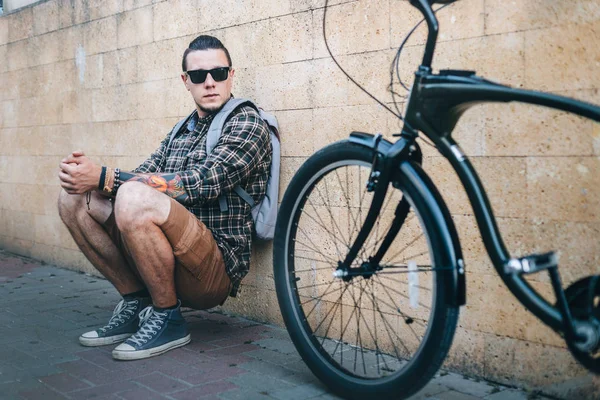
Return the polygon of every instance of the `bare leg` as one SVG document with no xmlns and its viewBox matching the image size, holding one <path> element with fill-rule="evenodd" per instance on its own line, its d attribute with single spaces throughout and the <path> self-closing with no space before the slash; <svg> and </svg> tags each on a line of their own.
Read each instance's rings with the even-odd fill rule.
<svg viewBox="0 0 600 400">
<path fill-rule="evenodd" d="M 119 190 L 115 204 L 115 215 L 118 227 L 133 259 L 137 269 L 151 295 L 153 303 L 156 307 L 167 307 L 177 304 L 177 299 L 174 278 L 175 261 L 172 246 L 160 227 L 166 222 L 170 212 L 171 201 L 166 195 L 140 182 L 127 182 Z"/>
<path fill-rule="evenodd" d="M 135 292 L 144 289 L 144 285 L 132 271 L 119 250 L 101 225 L 107 220 L 112 211 L 112 205 L 107 198 L 101 196 L 94 192 L 90 204 L 90 210 L 88 210 L 85 201 L 85 195 L 69 195 L 65 191 L 61 191 L 58 201 L 58 207 L 61 218 L 67 227 L 79 248 L 96 269 L 114 285 L 121 295 Z"/>
</svg>

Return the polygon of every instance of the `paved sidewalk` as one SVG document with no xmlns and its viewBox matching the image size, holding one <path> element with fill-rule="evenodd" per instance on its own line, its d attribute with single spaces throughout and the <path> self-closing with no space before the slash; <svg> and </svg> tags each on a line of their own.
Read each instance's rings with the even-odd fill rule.
<svg viewBox="0 0 600 400">
<path fill-rule="evenodd" d="M 192 344 L 157 357 L 133 362 L 114 361 L 111 357 L 112 346 L 88 348 L 79 345 L 78 336 L 83 332 L 105 324 L 120 297 L 108 282 L 98 278 L 46 265 L 0 251 L 0 399 L 181 399 L 281 399 L 337 399 L 308 370 L 298 355 L 284 329 L 218 313 L 191 310 L 185 313 L 192 335 Z M 540 398 L 524 392 L 484 382 L 466 379 L 456 374 L 442 372 L 412 399 L 463 399 L 512 400 Z"/>
</svg>

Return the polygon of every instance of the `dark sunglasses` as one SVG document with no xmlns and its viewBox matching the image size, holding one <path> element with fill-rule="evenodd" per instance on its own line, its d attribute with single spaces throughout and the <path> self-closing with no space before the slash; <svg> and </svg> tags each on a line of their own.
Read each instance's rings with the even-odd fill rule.
<svg viewBox="0 0 600 400">
<path fill-rule="evenodd" d="M 220 82 L 226 80 L 228 77 L 231 67 L 221 67 L 213 69 L 205 70 L 200 69 L 198 70 L 187 71 L 185 72 L 190 78 L 193 84 L 197 84 L 204 83 L 209 73 L 216 82 Z"/>
</svg>

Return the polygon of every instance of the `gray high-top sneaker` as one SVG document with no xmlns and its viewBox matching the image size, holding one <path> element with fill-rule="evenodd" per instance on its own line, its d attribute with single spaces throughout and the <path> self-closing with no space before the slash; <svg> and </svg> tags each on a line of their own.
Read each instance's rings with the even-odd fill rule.
<svg viewBox="0 0 600 400">
<path fill-rule="evenodd" d="M 139 313 L 151 303 L 151 298 L 137 298 L 130 301 L 121 300 L 114 309 L 113 314 L 107 325 L 96 330 L 84 333 L 79 338 L 80 343 L 85 346 L 99 346 L 117 343 L 126 339 L 137 331 L 139 323 Z"/>
<path fill-rule="evenodd" d="M 140 329 L 123 343 L 116 347 L 112 352 L 113 358 L 123 360 L 133 360 L 146 358 L 162 354 L 168 351 L 185 345 L 190 342 L 191 337 L 188 331 L 186 322 L 181 313 L 180 308 L 180 301 L 176 309 L 168 310 L 163 310 L 159 311 L 152 306 L 147 307 L 140 315 Z"/>
</svg>

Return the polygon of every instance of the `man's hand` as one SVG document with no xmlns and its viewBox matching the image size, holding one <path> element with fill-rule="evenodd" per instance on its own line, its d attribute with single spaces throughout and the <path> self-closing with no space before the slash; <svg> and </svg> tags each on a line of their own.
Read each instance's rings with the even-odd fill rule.
<svg viewBox="0 0 600 400">
<path fill-rule="evenodd" d="M 68 194 L 83 194 L 87 192 L 98 188 L 98 184 L 101 173 L 101 166 L 94 164 L 83 152 L 78 150 L 72 153 L 61 161 L 60 166 L 59 177 L 61 186 Z"/>
</svg>

